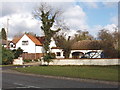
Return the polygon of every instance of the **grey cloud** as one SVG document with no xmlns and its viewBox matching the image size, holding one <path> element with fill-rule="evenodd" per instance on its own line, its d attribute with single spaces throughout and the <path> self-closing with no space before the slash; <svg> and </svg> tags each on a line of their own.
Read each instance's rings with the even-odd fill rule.
<svg viewBox="0 0 120 90">
<path fill-rule="evenodd" d="M 5 16 L 17 13 L 22 13 L 27 12 L 32 13 L 32 11 L 35 7 L 37 3 L 33 2 L 35 3 L 29 2 L 19 2 L 21 3 L 15 2 L 5 2 L 3 3 L 2 4 L 2 16 Z"/>
</svg>

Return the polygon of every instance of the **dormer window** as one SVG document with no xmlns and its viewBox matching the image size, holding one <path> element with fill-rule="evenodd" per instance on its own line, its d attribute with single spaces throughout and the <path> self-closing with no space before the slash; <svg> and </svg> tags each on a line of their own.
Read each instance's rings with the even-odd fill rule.
<svg viewBox="0 0 120 90">
<path fill-rule="evenodd" d="M 22 45 L 28 45 L 28 41 L 22 41 Z"/>
</svg>

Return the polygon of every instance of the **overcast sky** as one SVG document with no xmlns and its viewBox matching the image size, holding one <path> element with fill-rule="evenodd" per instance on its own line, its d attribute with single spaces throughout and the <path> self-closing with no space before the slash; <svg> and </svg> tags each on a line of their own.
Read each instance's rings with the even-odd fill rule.
<svg viewBox="0 0 120 90">
<path fill-rule="evenodd" d="M 78 30 L 86 30 L 90 32 L 93 36 L 96 36 L 100 29 L 105 28 L 111 30 L 109 31 L 113 31 L 113 28 L 117 26 L 118 24 L 118 2 L 94 2 L 94 0 L 90 0 L 93 2 L 81 2 L 78 0 L 72 0 L 72 2 L 62 2 L 64 1 L 58 2 L 49 2 L 49 4 L 53 6 L 55 8 L 59 8 L 63 10 L 64 12 L 61 18 L 64 19 L 64 23 L 71 29 L 69 31 L 65 31 L 68 33 L 66 34 L 72 35 Z M 19 33 L 29 32 L 33 32 L 38 35 L 43 35 L 43 33 L 40 29 L 41 22 L 40 21 L 35 19 L 32 13 L 33 12 L 35 8 L 39 6 L 41 2 L 25 2 L 21 1 L 23 2 L 4 2 L 0 3 L 1 4 L 2 4 L 0 8 L 2 10 L 2 14 L 0 17 L 0 22 L 2 22 L 2 24 L 0 24 L 1 29 L 2 27 L 7 28 L 7 19 L 9 19 L 8 26 L 8 34 L 9 38 L 11 38 L 15 35 Z"/>
</svg>

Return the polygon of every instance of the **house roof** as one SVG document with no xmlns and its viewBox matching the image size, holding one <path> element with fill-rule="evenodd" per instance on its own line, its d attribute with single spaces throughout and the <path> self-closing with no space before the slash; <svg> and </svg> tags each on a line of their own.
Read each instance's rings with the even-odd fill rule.
<svg viewBox="0 0 120 90">
<path fill-rule="evenodd" d="M 79 41 L 73 44 L 72 46 L 72 50 L 96 50 L 101 49 L 101 45 L 100 41 L 96 40 L 81 40 L 83 41 Z"/>
<path fill-rule="evenodd" d="M 23 36 L 19 37 L 16 37 L 11 41 L 16 44 L 22 37 Z"/>
<path fill-rule="evenodd" d="M 25 34 L 37 45 L 43 45 L 36 37 L 30 34 Z"/>
<path fill-rule="evenodd" d="M 36 45 L 41 45 L 39 46 L 44 45 L 39 41 L 41 40 L 39 40 L 34 36 L 30 34 L 25 34 L 19 37 L 16 37 L 11 41 L 16 44 L 24 35 L 28 36 Z"/>
<path fill-rule="evenodd" d="M 35 37 L 43 44 L 45 40 L 45 36 L 39 37 L 40 36 Z"/>
</svg>

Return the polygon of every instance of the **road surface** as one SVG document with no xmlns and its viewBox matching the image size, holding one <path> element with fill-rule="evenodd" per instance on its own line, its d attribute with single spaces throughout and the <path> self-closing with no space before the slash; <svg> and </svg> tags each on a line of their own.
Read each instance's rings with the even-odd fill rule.
<svg viewBox="0 0 120 90">
<path fill-rule="evenodd" d="M 21 88 L 37 88 L 35 89 L 39 88 L 43 89 L 52 88 L 118 88 L 118 85 L 114 84 L 98 83 L 94 82 L 90 82 L 78 80 L 65 79 L 61 79 L 52 77 L 45 77 L 37 75 L 38 76 L 34 75 L 23 74 L 17 73 L 12 73 L 7 69 L 3 69 L 2 78 L 2 87 L 3 89 L 7 89 L 16 88 L 16 89 Z"/>
</svg>

